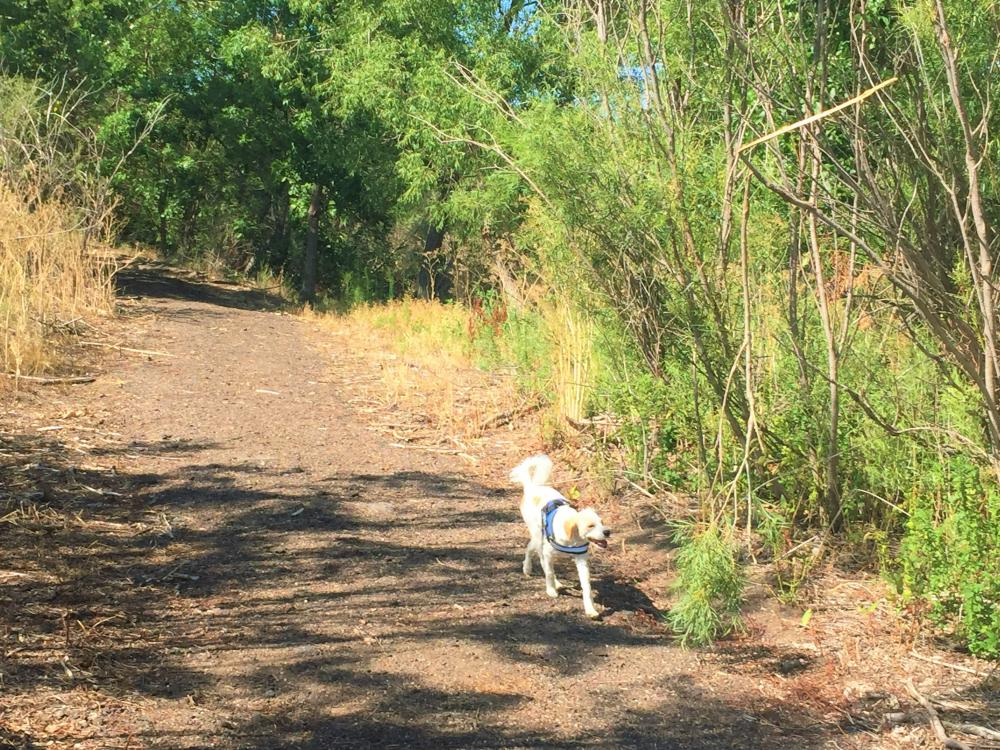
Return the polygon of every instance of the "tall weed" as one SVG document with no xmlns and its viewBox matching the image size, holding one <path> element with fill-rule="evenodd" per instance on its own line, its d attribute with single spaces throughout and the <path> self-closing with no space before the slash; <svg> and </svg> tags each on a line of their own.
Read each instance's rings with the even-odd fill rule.
<svg viewBox="0 0 1000 750">
<path fill-rule="evenodd" d="M 84 246 L 84 231 L 76 228 L 71 209 L 57 204 L 41 203 L 30 209 L 23 200 L 0 181 L 0 329 L 0 365 L 5 373 L 34 374 L 52 369 L 59 361 L 58 341 L 82 318 L 110 314 L 113 308 L 112 265 L 108 257 L 102 258 Z"/>
<path fill-rule="evenodd" d="M 681 526 L 675 534 L 681 546 L 676 558 L 677 576 L 674 584 L 677 598 L 668 615 L 669 622 L 684 645 L 702 645 L 742 627 L 740 614 L 745 578 L 739 559 L 739 549 L 728 530 L 713 522 L 703 527 Z"/>
<path fill-rule="evenodd" d="M 542 306 L 542 314 L 548 336 L 553 359 L 551 388 L 554 395 L 554 406 L 556 417 L 562 420 L 579 421 L 585 416 L 591 383 L 593 364 L 593 324 L 583 313 L 564 300 L 558 300 Z"/>
</svg>

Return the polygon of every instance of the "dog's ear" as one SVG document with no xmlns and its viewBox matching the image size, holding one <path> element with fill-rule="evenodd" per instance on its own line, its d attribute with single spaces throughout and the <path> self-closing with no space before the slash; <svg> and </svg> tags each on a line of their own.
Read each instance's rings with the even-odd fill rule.
<svg viewBox="0 0 1000 750">
<path fill-rule="evenodd" d="M 563 523 L 563 530 L 566 539 L 572 539 L 576 530 L 578 519 L 578 513 L 574 510 L 570 510 L 564 514 L 565 516 Z"/>
</svg>

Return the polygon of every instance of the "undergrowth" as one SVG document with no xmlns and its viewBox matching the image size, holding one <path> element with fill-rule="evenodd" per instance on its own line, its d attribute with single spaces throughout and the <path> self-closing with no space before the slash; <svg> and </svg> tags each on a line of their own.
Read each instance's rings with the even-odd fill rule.
<svg viewBox="0 0 1000 750">
<path fill-rule="evenodd" d="M 393 347 L 397 352 L 422 361 L 446 362 L 456 366 L 471 366 L 473 362 L 473 345 L 467 333 L 468 313 L 459 305 L 410 298 L 379 304 L 366 303 L 354 306 L 343 317 L 349 324 L 379 332 L 391 341 Z"/>
<path fill-rule="evenodd" d="M 20 78 L 0 76 L 0 362 L 4 375 L 32 375 L 53 370 L 63 362 L 60 345 L 95 316 L 110 314 L 113 309 L 113 258 L 102 241 L 110 235 L 111 210 L 104 185 L 93 173 L 93 142 L 91 136 L 68 121 L 83 96 L 77 92 L 64 93 L 62 97 L 40 84 Z"/>
<path fill-rule="evenodd" d="M 976 655 L 985 658 L 1000 659 L 1000 502 L 1000 495 L 991 478 L 984 482 L 977 469 L 967 461 L 952 461 L 950 478 L 943 493 L 928 491 L 915 493 L 908 504 L 909 511 L 896 580 L 904 604 L 924 602 L 929 606 L 929 617 L 943 632 L 949 633 Z"/>
<path fill-rule="evenodd" d="M 745 578 L 739 559 L 739 548 L 725 529 L 713 523 L 702 527 L 680 524 L 675 532 L 675 540 L 681 544 L 676 559 L 677 576 L 674 585 L 677 596 L 667 618 L 683 645 L 704 645 L 719 637 L 740 629 L 742 625 L 740 614 Z"/>
<path fill-rule="evenodd" d="M 84 248 L 83 231 L 75 229 L 71 211 L 63 205 L 37 202 L 31 209 L 22 198 L 0 182 L 0 363 L 5 373 L 36 374 L 50 370 L 59 363 L 59 342 L 83 320 L 95 315 L 109 314 L 113 308 L 113 293 L 110 264 Z"/>
</svg>

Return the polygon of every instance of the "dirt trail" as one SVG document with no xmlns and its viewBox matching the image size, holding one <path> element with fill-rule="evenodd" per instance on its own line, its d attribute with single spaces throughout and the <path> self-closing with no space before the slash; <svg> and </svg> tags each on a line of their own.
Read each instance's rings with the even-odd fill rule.
<svg viewBox="0 0 1000 750">
<path fill-rule="evenodd" d="M 124 295 L 135 300 L 129 322 L 134 347 L 173 355 L 116 355 L 96 384 L 59 390 L 53 401 L 103 418 L 97 433 L 81 433 L 89 455 L 73 468 L 74 482 L 91 489 L 79 505 L 81 523 L 30 549 L 51 556 L 36 581 L 9 589 L 4 611 L 23 634 L 34 611 L 54 641 L 64 638 L 70 657 L 61 665 L 47 659 L 40 645 L 4 662 L 7 684 L 22 695 L 51 696 L 15 725 L 10 714 L 0 747 L 40 747 L 48 734 L 67 747 L 194 748 L 850 748 L 861 740 L 792 706 L 767 697 L 762 671 L 741 668 L 720 671 L 697 653 L 678 649 L 661 630 L 624 615 L 649 602 L 610 573 L 609 559 L 594 559 L 596 597 L 611 615 L 591 623 L 583 615 L 579 597 L 545 598 L 541 580 L 524 580 L 519 567 L 524 536 L 516 511 L 516 490 L 498 481 L 485 484 L 448 458 L 392 447 L 366 427 L 328 378 L 336 348 L 317 349 L 307 323 L 263 308 L 268 300 L 252 293 L 169 276 L 148 267 L 125 278 Z M 37 421 L 23 430 L 36 448 L 69 445 L 74 416 L 62 414 L 66 430 L 41 433 Z"/>
</svg>

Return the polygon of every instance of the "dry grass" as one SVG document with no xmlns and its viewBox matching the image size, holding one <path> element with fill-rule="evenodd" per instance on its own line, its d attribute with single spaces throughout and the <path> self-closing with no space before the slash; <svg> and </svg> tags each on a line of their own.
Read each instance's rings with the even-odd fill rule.
<svg viewBox="0 0 1000 750">
<path fill-rule="evenodd" d="M 527 393 L 516 384 L 512 368 L 496 367 L 486 373 L 477 367 L 477 351 L 471 330 L 475 312 L 460 305 L 421 300 L 409 299 L 359 306 L 346 313 L 321 315 L 307 310 L 303 314 L 349 339 L 351 350 L 370 360 L 377 360 L 377 393 L 388 404 L 413 404 L 449 435 L 465 438 L 479 436 L 485 428 L 509 412 L 537 411 L 546 399 L 541 392 Z M 515 334 L 541 336 L 551 354 L 551 379 L 543 386 L 553 394 L 551 405 L 539 411 L 543 439 L 552 422 L 562 426 L 584 418 L 593 364 L 593 327 L 583 314 L 566 304 L 543 302 L 537 306 L 542 316 L 537 330 Z M 502 339 L 494 343 L 503 351 L 513 343 Z M 481 387 L 484 379 L 491 381 L 489 387 Z"/>
<path fill-rule="evenodd" d="M 586 416 L 587 396 L 593 369 L 593 324 L 583 313 L 564 302 L 558 301 L 542 306 L 544 320 L 552 338 L 554 410 L 559 418 L 577 422 Z"/>
<path fill-rule="evenodd" d="M 454 451 L 464 451 L 464 440 L 477 438 L 488 424 L 523 400 L 510 375 L 483 372 L 476 367 L 473 345 L 468 332 L 469 312 L 461 306 L 430 301 L 407 299 L 382 304 L 358 306 L 346 314 L 319 314 L 306 310 L 303 315 L 345 340 L 347 347 L 359 360 L 346 368 L 350 373 L 369 372 L 370 376 L 359 378 L 352 373 L 348 378 L 363 408 L 397 414 L 382 418 L 382 426 L 397 440 L 412 442 L 425 426 L 431 428 L 439 439 L 449 440 Z"/>
<path fill-rule="evenodd" d="M 369 304 L 355 307 L 345 315 L 336 317 L 350 328 L 359 331 L 371 331 L 389 341 L 396 352 L 424 364 L 439 364 L 456 367 L 470 367 L 474 365 L 472 348 L 468 333 L 469 311 L 460 305 L 413 299 L 404 299 L 381 304 Z"/>
<path fill-rule="evenodd" d="M 113 307 L 112 265 L 99 254 L 93 243 L 86 248 L 83 229 L 79 228 L 72 210 L 57 203 L 37 201 L 30 207 L 25 199 L 0 181 L 0 360 L 4 373 L 33 374 L 52 370 L 60 361 L 60 343 L 81 324 L 96 316 L 111 314 Z"/>
</svg>

